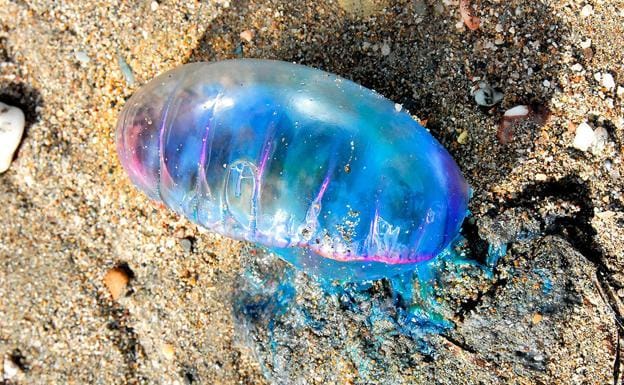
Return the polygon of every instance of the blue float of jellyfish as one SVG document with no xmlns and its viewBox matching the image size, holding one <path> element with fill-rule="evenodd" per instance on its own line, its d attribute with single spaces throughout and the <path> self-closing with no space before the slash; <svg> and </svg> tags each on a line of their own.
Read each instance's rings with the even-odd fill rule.
<svg viewBox="0 0 624 385">
<path fill-rule="evenodd" d="M 467 211 L 469 188 L 451 156 L 429 133 L 398 105 L 371 90 L 335 75 L 308 67 L 279 61 L 243 59 L 210 63 L 187 64 L 161 75 L 137 91 L 127 103 L 119 119 L 117 131 L 117 147 L 120 160 L 133 182 L 151 198 L 159 201 L 203 227 L 228 237 L 256 242 L 268 248 L 293 265 L 321 278 L 355 281 L 378 279 L 414 270 L 419 263 L 431 260 L 446 249 L 457 235 Z"/>
</svg>

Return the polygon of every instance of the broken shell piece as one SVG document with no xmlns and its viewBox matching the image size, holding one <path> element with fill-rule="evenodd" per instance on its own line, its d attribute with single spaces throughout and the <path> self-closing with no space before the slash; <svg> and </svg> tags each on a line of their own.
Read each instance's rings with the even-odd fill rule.
<svg viewBox="0 0 624 385">
<path fill-rule="evenodd" d="M 506 118 L 507 120 L 512 119 L 522 118 L 526 117 L 530 113 L 530 109 L 529 106 L 525 105 L 518 105 L 508 110 L 504 113 L 503 117 L 504 121 Z"/>
<path fill-rule="evenodd" d="M 473 31 L 479 28 L 481 22 L 479 18 L 474 15 L 474 10 L 472 9 L 470 0 L 461 0 L 459 5 L 460 9 L 460 14 L 464 22 L 469 29 Z"/>
<path fill-rule="evenodd" d="M 21 109 L 0 102 L 0 173 L 5 172 L 9 168 L 15 152 L 21 140 L 23 134 L 25 123 L 25 116 Z"/>
<path fill-rule="evenodd" d="M 601 152 L 606 146 L 609 140 L 609 134 L 607 130 L 603 127 L 599 127 L 594 130 L 594 140 L 592 146 L 592 153 L 597 154 Z"/>
<path fill-rule="evenodd" d="M 503 93 L 496 91 L 495 89 L 485 82 L 480 82 L 477 89 L 473 91 L 473 93 L 475 100 L 478 105 L 483 106 L 490 107 L 502 101 L 503 97 Z"/>
<path fill-rule="evenodd" d="M 610 91 L 615 89 L 616 85 L 615 81 L 613 77 L 610 73 L 603 73 L 601 79 L 601 85 L 605 88 Z"/>
<path fill-rule="evenodd" d="M 549 111 L 545 106 L 537 105 L 533 107 L 526 105 L 518 105 L 506 111 L 503 116 L 497 134 L 498 139 L 502 144 L 506 144 L 512 141 L 516 125 L 524 121 L 529 121 L 533 124 L 541 126 L 541 125 L 545 124 L 549 116 Z"/>
<path fill-rule="evenodd" d="M 240 36 L 241 39 L 249 43 L 252 41 L 255 34 L 253 30 L 244 30 L 246 31 L 242 31 L 239 36 Z"/>
</svg>

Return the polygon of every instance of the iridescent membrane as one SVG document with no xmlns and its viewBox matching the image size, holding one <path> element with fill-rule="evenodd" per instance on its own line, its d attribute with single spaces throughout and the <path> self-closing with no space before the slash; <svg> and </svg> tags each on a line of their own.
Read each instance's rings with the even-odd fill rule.
<svg viewBox="0 0 624 385">
<path fill-rule="evenodd" d="M 120 160 L 133 182 L 151 198 L 160 201 L 199 225 L 228 237 L 256 242 L 265 246 L 294 265 L 320 277 L 352 281 L 389 277 L 415 268 L 415 264 L 429 260 L 444 251 L 457 235 L 467 211 L 468 187 L 457 166 L 446 150 L 421 126 L 397 105 L 371 90 L 332 74 L 304 66 L 278 61 L 244 59 L 210 63 L 188 64 L 161 75 L 143 87 L 129 100 L 120 117 L 117 130 L 117 146 Z"/>
</svg>

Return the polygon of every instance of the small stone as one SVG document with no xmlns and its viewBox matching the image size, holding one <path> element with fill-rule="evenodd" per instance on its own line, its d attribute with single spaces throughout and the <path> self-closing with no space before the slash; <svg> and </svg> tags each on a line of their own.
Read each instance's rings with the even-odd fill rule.
<svg viewBox="0 0 624 385">
<path fill-rule="evenodd" d="M 535 180 L 538 181 L 546 181 L 547 179 L 547 175 L 542 173 L 539 173 L 535 174 Z"/>
<path fill-rule="evenodd" d="M 601 151 L 605 148 L 608 141 L 609 137 L 608 131 L 603 127 L 598 127 L 594 132 L 594 141 L 592 147 L 592 152 L 597 153 Z"/>
<path fill-rule="evenodd" d="M 476 103 L 481 106 L 489 107 L 494 105 L 502 101 L 503 97 L 503 93 L 497 91 L 486 82 L 480 82 L 477 89 L 473 91 L 474 98 Z"/>
<path fill-rule="evenodd" d="M 83 51 L 76 51 L 74 54 L 75 58 L 82 64 L 86 64 L 90 62 L 90 59 L 87 53 Z"/>
<path fill-rule="evenodd" d="M 118 63 L 123 76 L 127 84 L 130 86 L 134 85 L 135 80 L 134 75 L 131 68 L 124 58 L 120 55 L 117 55 Z"/>
<path fill-rule="evenodd" d="M 173 359 L 175 355 L 175 351 L 174 346 L 168 343 L 166 343 L 162 345 L 161 350 L 162 354 L 166 359 L 171 360 Z"/>
<path fill-rule="evenodd" d="M 124 292 L 129 282 L 131 277 L 129 272 L 127 268 L 120 267 L 116 267 L 109 270 L 104 277 L 104 283 L 110 293 L 113 300 L 117 300 Z"/>
<path fill-rule="evenodd" d="M 159 3 L 156 1 L 152 1 L 150 5 L 151 11 L 155 12 L 156 11 L 157 11 L 159 7 Z"/>
<path fill-rule="evenodd" d="M 602 76 L 601 82 L 602 86 L 608 90 L 614 90 L 616 85 L 613 76 L 609 73 L 603 73 Z"/>
<path fill-rule="evenodd" d="M 577 126 L 575 136 L 573 143 L 573 146 L 581 151 L 587 151 L 591 147 L 595 140 L 595 135 L 593 130 L 588 124 L 584 122 Z"/>
<path fill-rule="evenodd" d="M 533 325 L 537 324 L 543 320 L 543 316 L 541 314 L 537 313 L 536 313 L 532 316 L 532 320 L 531 321 Z"/>
<path fill-rule="evenodd" d="M 402 105 L 398 103 L 395 103 L 395 110 L 396 112 L 400 112 L 402 109 Z"/>
<path fill-rule="evenodd" d="M 586 40 L 581 42 L 580 45 L 581 48 L 584 49 L 588 49 L 590 48 L 592 44 L 592 40 L 590 39 L 586 39 Z"/>
<path fill-rule="evenodd" d="M 550 81 L 546 79 L 546 80 L 543 81 L 543 86 L 547 88 L 549 88 L 551 83 L 550 82 Z"/>
<path fill-rule="evenodd" d="M 581 10 L 580 15 L 585 18 L 591 16 L 593 13 L 593 7 L 590 5 L 585 5 Z"/>
<path fill-rule="evenodd" d="M 613 162 L 609 159 L 606 159 L 604 163 L 604 167 L 606 171 L 611 171 L 613 166 Z"/>
<path fill-rule="evenodd" d="M 388 56 L 390 54 L 391 50 L 389 45 L 387 44 L 389 43 L 384 42 L 381 48 L 381 54 L 384 56 Z"/>
<path fill-rule="evenodd" d="M 6 380 L 10 380 L 15 377 L 19 374 L 20 370 L 19 366 L 9 357 L 5 357 L 3 364 L 3 378 Z"/>
<path fill-rule="evenodd" d="M 617 87 L 616 95 L 619 97 L 624 97 L 624 87 L 620 86 Z"/>
<path fill-rule="evenodd" d="M 599 82 L 601 82 L 602 76 L 602 74 L 598 72 L 594 73 L 594 79 Z"/>
<path fill-rule="evenodd" d="M 15 152 L 21 141 L 23 135 L 25 124 L 25 116 L 21 109 L 0 102 L 0 173 L 6 172 L 10 166 Z"/>
<path fill-rule="evenodd" d="M 468 131 L 462 131 L 458 137 L 457 140 L 458 143 L 463 145 L 464 144 L 467 142 L 468 138 Z"/>
<path fill-rule="evenodd" d="M 254 31 L 252 30 L 244 30 L 246 31 L 242 31 L 239 36 L 240 36 L 241 39 L 249 43 L 253 40 L 254 35 Z"/>
<path fill-rule="evenodd" d="M 605 101 L 606 105 L 610 108 L 608 109 L 613 109 L 614 107 L 614 100 L 611 98 L 606 98 Z"/>
<path fill-rule="evenodd" d="M 583 70 L 583 66 L 579 63 L 574 64 L 571 68 L 573 71 L 577 72 L 581 72 Z"/>
<path fill-rule="evenodd" d="M 180 245 L 185 252 L 190 253 L 192 250 L 193 243 L 192 242 L 189 238 L 181 238 L 179 242 Z"/>
</svg>

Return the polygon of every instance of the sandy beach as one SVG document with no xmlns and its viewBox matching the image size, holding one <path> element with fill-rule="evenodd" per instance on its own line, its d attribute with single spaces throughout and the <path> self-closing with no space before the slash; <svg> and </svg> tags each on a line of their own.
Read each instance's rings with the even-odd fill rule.
<svg viewBox="0 0 624 385">
<path fill-rule="evenodd" d="M 624 0 L 472 1 L 472 9 L 481 24 L 473 31 L 462 22 L 458 0 L 346 0 L 309 2 L 272 0 L 160 1 L 0 1 L 0 102 L 22 108 L 26 118 L 25 134 L 9 169 L 0 179 L 0 384 L 621 384 L 623 380 L 624 241 Z M 330 300 L 302 274 L 296 276 L 302 290 L 296 300 L 313 307 L 331 334 L 297 326 L 288 313 L 276 328 L 282 348 L 271 351 L 260 323 L 240 334 L 240 321 L 232 311 L 242 274 L 254 259 L 268 258 L 262 248 L 210 233 L 149 200 L 132 185 L 117 159 L 114 128 L 123 103 L 142 85 L 163 72 L 189 62 L 222 60 L 232 58 L 270 58 L 299 63 L 331 72 L 371 88 L 407 109 L 451 152 L 474 192 L 464 233 L 473 256 L 484 259 L 488 244 L 507 244 L 509 249 L 490 275 L 469 271 L 440 290 L 446 316 L 453 325 L 452 332 L 428 339 L 436 354 L 422 355 L 408 336 L 376 330 L 389 338 L 371 348 L 362 320 Z M 478 106 L 473 93 L 487 84 L 503 97 L 493 106 Z M 505 123 L 504 113 L 515 106 L 527 106 L 528 116 Z M 578 126 L 589 125 L 587 148 L 579 148 Z M 286 268 L 282 262 L 270 260 L 275 272 Z M 371 290 L 384 291 L 381 282 Z"/>
</svg>

